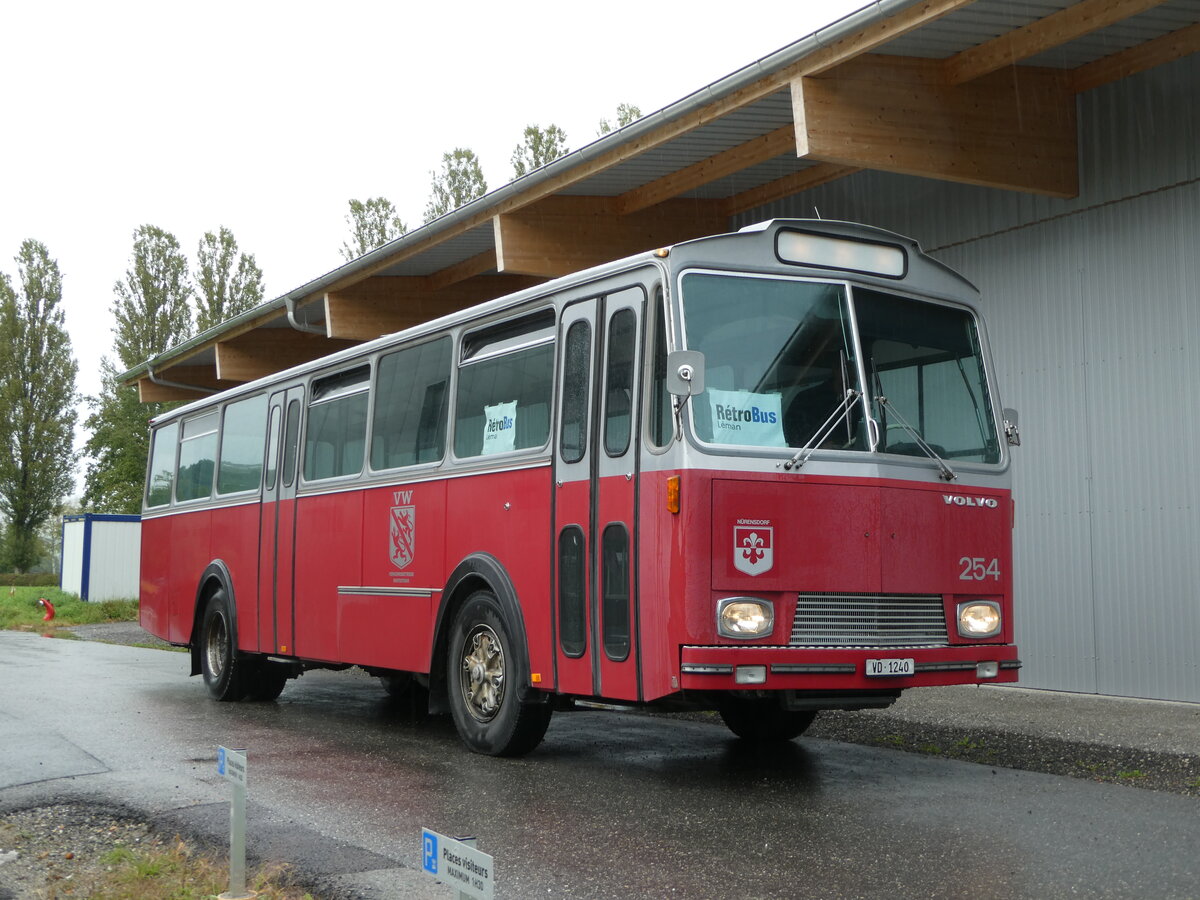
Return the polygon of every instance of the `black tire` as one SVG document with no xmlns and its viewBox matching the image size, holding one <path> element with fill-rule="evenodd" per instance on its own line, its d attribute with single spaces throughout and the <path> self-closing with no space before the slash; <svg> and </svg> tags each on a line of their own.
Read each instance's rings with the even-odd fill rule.
<svg viewBox="0 0 1200 900">
<path fill-rule="evenodd" d="M 219 587 L 209 598 L 202 620 L 200 639 L 200 657 L 202 674 L 208 692 L 213 699 L 220 701 L 237 701 L 245 696 L 247 688 L 247 670 L 249 666 L 247 657 L 237 651 L 234 641 L 234 619 L 225 591 Z"/>
<path fill-rule="evenodd" d="M 736 735 L 745 740 L 760 743 L 789 741 L 803 734 L 813 722 L 817 714 L 814 710 L 794 711 L 783 709 L 775 698 L 738 698 L 732 697 L 724 700 L 719 707 L 719 713 L 728 728 Z"/>
<path fill-rule="evenodd" d="M 246 698 L 253 701 L 266 702 L 272 701 L 278 698 L 284 688 L 289 677 L 289 671 L 286 665 L 262 660 L 247 677 Z"/>
<path fill-rule="evenodd" d="M 518 756 L 529 752 L 542 741 L 550 720 L 552 707 L 546 702 L 520 701 L 519 692 L 528 681 L 527 663 L 515 651 L 509 628 L 496 598 L 490 591 L 478 591 L 467 598 L 455 617 L 447 646 L 447 687 L 452 717 L 461 739 L 473 751 L 492 756 Z"/>
</svg>

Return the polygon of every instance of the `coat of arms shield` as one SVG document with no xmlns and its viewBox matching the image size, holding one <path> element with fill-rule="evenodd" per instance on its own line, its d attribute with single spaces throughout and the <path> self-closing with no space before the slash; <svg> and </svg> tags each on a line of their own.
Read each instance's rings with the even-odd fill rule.
<svg viewBox="0 0 1200 900">
<path fill-rule="evenodd" d="M 415 506 L 410 506 L 391 507 L 390 530 L 390 558 L 392 563 L 399 568 L 403 569 L 411 564 L 415 557 Z"/>
<path fill-rule="evenodd" d="M 737 570 L 752 576 L 763 574 L 773 568 L 773 526 L 763 525 L 734 527 L 734 565 Z"/>
</svg>

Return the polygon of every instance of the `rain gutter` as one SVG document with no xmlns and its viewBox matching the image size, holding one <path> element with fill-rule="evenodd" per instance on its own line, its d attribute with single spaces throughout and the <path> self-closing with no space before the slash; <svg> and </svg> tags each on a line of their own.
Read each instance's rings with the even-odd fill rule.
<svg viewBox="0 0 1200 900">
<path fill-rule="evenodd" d="M 660 110 L 643 117 L 549 163 L 536 170 L 271 301 L 235 316 L 119 375 L 118 382 L 126 384 L 147 375 L 151 365 L 163 365 L 198 348 L 220 334 L 270 314 L 286 310 L 289 323 L 298 330 L 324 334 L 326 330 L 294 320 L 295 304 L 365 270 L 371 268 L 414 243 L 428 241 L 441 233 L 452 230 L 486 208 L 497 207 L 558 176 L 625 143 L 632 143 L 641 137 L 795 63 L 876 21 L 881 21 L 923 0 L 876 0 L 862 8 L 777 51 L 762 58 Z"/>
<path fill-rule="evenodd" d="M 150 361 L 145 364 L 147 377 L 153 384 L 161 386 L 187 390 L 205 394 L 213 394 L 221 392 L 218 389 L 186 384 L 162 378 L 155 374 L 152 367 L 154 361 Z"/>
</svg>

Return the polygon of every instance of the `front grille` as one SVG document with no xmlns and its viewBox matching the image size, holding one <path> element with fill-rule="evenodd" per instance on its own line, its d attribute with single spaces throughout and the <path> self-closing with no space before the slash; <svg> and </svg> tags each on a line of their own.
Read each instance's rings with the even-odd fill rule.
<svg viewBox="0 0 1200 900">
<path fill-rule="evenodd" d="M 873 594 L 808 593 L 799 595 L 790 640 L 790 646 L 869 647 L 876 646 L 885 647 L 930 645 L 943 646 L 948 644 L 947 632 L 942 597 L 938 595 L 895 595 Z"/>
</svg>

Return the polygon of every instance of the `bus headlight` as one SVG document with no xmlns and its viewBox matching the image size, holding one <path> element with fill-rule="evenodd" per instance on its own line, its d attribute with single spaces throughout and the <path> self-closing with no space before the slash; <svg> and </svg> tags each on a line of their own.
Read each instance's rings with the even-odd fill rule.
<svg viewBox="0 0 1200 900">
<path fill-rule="evenodd" d="M 717 621 L 719 633 L 724 636 L 736 638 L 757 638 L 771 633 L 774 626 L 773 604 L 767 600 L 745 597 L 736 597 L 719 600 L 717 607 Z"/>
<path fill-rule="evenodd" d="M 999 603 L 992 601 L 972 601 L 965 603 L 960 603 L 957 608 L 957 628 L 960 636 L 970 638 L 979 638 L 992 637 L 1000 633 L 1002 620 Z"/>
</svg>

